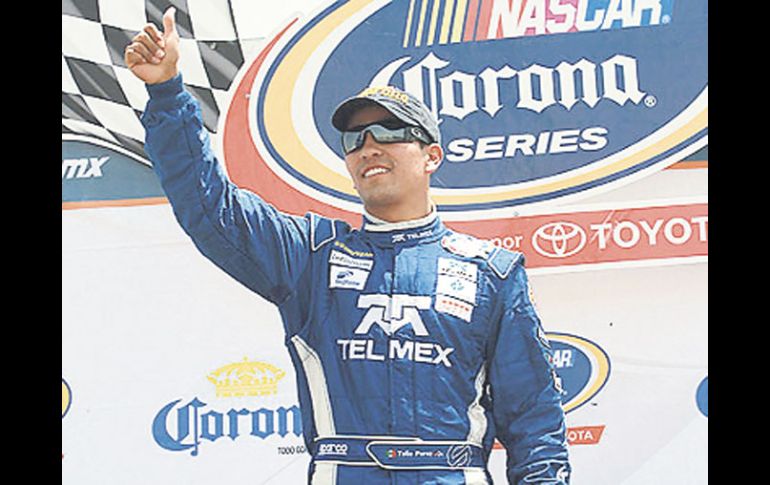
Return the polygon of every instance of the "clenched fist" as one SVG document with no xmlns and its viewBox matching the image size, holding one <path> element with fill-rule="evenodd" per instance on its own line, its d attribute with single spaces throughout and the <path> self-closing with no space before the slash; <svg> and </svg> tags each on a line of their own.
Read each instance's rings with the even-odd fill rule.
<svg viewBox="0 0 770 485">
<path fill-rule="evenodd" d="M 162 34 L 153 23 L 146 24 L 143 30 L 133 38 L 131 43 L 125 48 L 124 59 L 131 72 L 147 84 L 157 84 L 171 79 L 178 73 L 179 45 L 179 36 L 176 30 L 175 19 L 175 8 L 171 7 L 163 14 L 163 24 L 164 30 Z"/>
</svg>

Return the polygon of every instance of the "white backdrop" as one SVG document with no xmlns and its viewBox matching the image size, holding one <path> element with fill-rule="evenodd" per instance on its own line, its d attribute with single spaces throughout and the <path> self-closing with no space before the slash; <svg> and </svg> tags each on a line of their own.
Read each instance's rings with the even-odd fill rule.
<svg viewBox="0 0 770 485">
<path fill-rule="evenodd" d="M 249 434 L 248 418 L 240 418 L 239 434 L 234 440 L 225 435 L 213 441 L 201 438 L 197 453 L 165 450 L 153 437 L 152 422 L 165 405 L 181 399 L 166 421 L 169 434 L 178 437 L 176 409 L 196 398 L 205 404 L 199 413 L 245 409 L 273 411 L 297 405 L 292 371 L 276 309 L 226 276 L 201 256 L 174 222 L 169 205 L 63 210 L 62 265 L 62 375 L 71 388 L 72 402 L 62 424 L 63 484 L 103 483 L 130 484 L 192 483 L 303 483 L 308 457 L 298 452 L 303 440 L 290 432 L 282 437 L 275 433 L 263 439 Z M 656 484 L 707 484 L 708 418 L 696 407 L 696 389 L 708 372 L 707 333 L 708 264 L 698 263 L 562 272 L 530 271 L 537 306 L 547 331 L 576 334 L 600 345 L 610 358 L 611 374 L 605 386 L 592 400 L 567 415 L 568 427 L 605 426 L 599 443 L 571 445 L 575 485 Z M 272 364 L 286 372 L 274 396 L 218 397 L 206 376 L 225 365 L 245 359 Z M 490 465 L 496 478 L 504 483 L 504 450 L 494 450 Z M 655 176 L 663 194 L 670 181 L 682 175 L 681 171 L 666 171 Z M 603 197 L 616 200 L 637 190 L 631 185 Z M 705 191 L 705 170 L 699 169 L 689 177 L 702 179 L 701 191 Z"/>
</svg>

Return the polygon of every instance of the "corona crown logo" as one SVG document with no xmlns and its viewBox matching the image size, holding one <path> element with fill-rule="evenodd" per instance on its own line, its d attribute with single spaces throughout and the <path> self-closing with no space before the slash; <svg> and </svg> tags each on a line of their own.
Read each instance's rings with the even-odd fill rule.
<svg viewBox="0 0 770 485">
<path fill-rule="evenodd" d="M 215 384 L 217 397 L 259 396 L 276 394 L 278 382 L 286 375 L 284 371 L 270 364 L 248 360 L 245 356 L 243 361 L 226 365 L 212 372 L 206 379 Z"/>
</svg>

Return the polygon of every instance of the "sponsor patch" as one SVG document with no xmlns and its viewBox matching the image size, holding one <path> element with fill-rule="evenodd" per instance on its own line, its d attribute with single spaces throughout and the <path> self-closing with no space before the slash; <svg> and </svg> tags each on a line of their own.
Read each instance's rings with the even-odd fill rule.
<svg viewBox="0 0 770 485">
<path fill-rule="evenodd" d="M 407 233 L 400 233 L 392 235 L 392 243 L 396 244 L 423 238 L 431 236 L 433 233 L 433 229 L 428 229 L 417 232 Z"/>
<path fill-rule="evenodd" d="M 473 305 L 470 304 L 458 299 L 445 295 L 436 295 L 435 306 L 436 311 L 449 314 L 459 318 L 467 322 L 470 322 L 473 309 Z"/>
<path fill-rule="evenodd" d="M 360 251 L 354 250 L 350 248 L 345 244 L 339 241 L 334 241 L 334 246 L 339 248 L 343 250 L 352 256 L 363 257 L 373 258 L 374 256 L 372 252 Z"/>
<path fill-rule="evenodd" d="M 455 233 L 445 236 L 442 240 L 442 246 L 449 251 L 455 254 L 465 257 L 476 257 L 487 258 L 495 246 L 488 241 L 475 238 L 468 235 Z"/>
<path fill-rule="evenodd" d="M 465 301 L 469 303 L 475 304 L 476 300 L 476 296 L 477 284 L 466 279 L 456 276 L 442 275 L 438 275 L 436 289 L 436 293 L 451 296 Z"/>
<path fill-rule="evenodd" d="M 445 275 L 455 277 L 460 277 L 474 283 L 477 281 L 478 269 L 477 265 L 475 263 L 462 261 L 446 258 L 438 258 L 438 275 Z"/>
<path fill-rule="evenodd" d="M 373 264 L 373 260 L 354 258 L 333 249 L 330 254 L 329 263 L 339 265 L 360 269 L 368 271 L 372 269 Z"/>
<path fill-rule="evenodd" d="M 332 265 L 330 268 L 330 275 L 329 288 L 354 289 L 361 291 L 364 287 L 369 274 L 370 272 L 354 268 Z"/>
<path fill-rule="evenodd" d="M 349 445 L 345 443 L 325 443 L 319 445 L 318 452 L 318 456 L 327 456 L 331 455 L 338 456 L 348 456 L 348 451 Z"/>
</svg>

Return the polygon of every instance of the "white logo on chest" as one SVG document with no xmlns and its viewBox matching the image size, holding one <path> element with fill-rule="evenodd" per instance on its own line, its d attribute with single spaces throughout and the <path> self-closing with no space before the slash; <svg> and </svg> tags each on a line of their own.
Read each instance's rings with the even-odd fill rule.
<svg viewBox="0 0 770 485">
<path fill-rule="evenodd" d="M 355 334 L 367 334 L 373 325 L 379 325 L 387 335 L 393 335 L 398 329 L 410 324 L 416 336 L 427 336 L 428 332 L 417 310 L 429 310 L 431 305 L 431 296 L 417 296 L 400 294 L 392 295 L 370 294 L 372 295 L 360 295 L 358 300 L 357 307 L 363 309 L 368 309 L 361 322 L 355 330 Z"/>
</svg>

